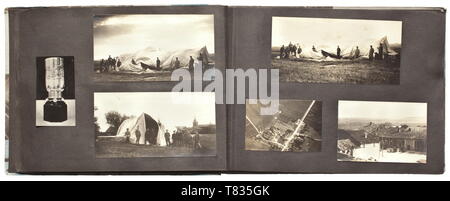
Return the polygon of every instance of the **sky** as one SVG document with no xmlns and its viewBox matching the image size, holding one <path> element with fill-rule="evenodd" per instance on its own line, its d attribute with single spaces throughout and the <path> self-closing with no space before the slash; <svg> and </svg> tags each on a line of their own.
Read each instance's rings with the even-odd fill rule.
<svg viewBox="0 0 450 201">
<path fill-rule="evenodd" d="M 126 53 L 133 53 L 139 50 L 149 47 L 158 48 L 162 50 L 170 50 L 196 48 L 206 46 L 209 53 L 214 53 L 214 15 L 174 14 L 143 14 L 139 15 L 116 15 L 94 16 L 94 59 L 105 58 L 109 55 L 116 56 Z"/>
<path fill-rule="evenodd" d="M 427 103 L 403 102 L 390 102 L 358 101 L 339 101 L 338 118 L 363 118 L 374 119 L 381 120 L 379 119 L 388 120 L 400 120 L 404 118 L 409 118 L 413 117 L 417 118 L 422 121 L 419 123 L 426 123 L 427 111 Z"/>
<path fill-rule="evenodd" d="M 211 123 L 215 124 L 216 115 L 215 114 L 215 96 L 214 92 L 116 92 L 112 93 L 108 92 L 102 92 L 100 93 L 94 93 L 94 106 L 98 109 L 94 112 L 94 116 L 98 118 L 98 122 L 100 127 L 100 131 L 104 131 L 110 126 L 106 123 L 105 114 L 110 111 L 116 111 L 122 114 L 137 116 L 141 115 L 144 112 L 151 116 L 156 120 L 160 120 L 166 129 L 173 130 L 178 126 L 191 126 L 195 117 L 200 124 L 207 124 Z M 187 101 L 191 99 L 191 103 Z"/>
<path fill-rule="evenodd" d="M 290 41 L 294 44 L 299 43 L 305 45 L 330 45 L 334 47 L 338 45 L 344 46 L 347 45 L 361 45 L 370 42 L 377 41 L 386 35 L 389 43 L 401 43 L 401 37 L 402 21 L 396 21 L 363 20 L 345 19 L 317 18 L 283 17 L 272 17 L 272 46 L 288 45 Z"/>
</svg>

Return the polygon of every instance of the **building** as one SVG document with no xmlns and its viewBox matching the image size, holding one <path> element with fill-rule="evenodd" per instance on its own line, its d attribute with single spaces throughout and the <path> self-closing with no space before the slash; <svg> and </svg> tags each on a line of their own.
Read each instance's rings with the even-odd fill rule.
<svg viewBox="0 0 450 201">
<path fill-rule="evenodd" d="M 404 152 L 409 151 L 422 152 L 426 152 L 426 128 L 422 129 L 413 129 L 408 126 L 404 124 L 399 126 L 391 126 L 393 125 L 388 126 L 386 124 L 379 126 L 375 129 L 369 130 L 365 130 L 371 134 L 375 134 L 379 139 L 380 145 L 380 149 L 385 150 L 389 150 L 393 152 Z"/>
<path fill-rule="evenodd" d="M 404 152 L 409 151 L 422 152 L 426 152 L 426 133 L 422 132 L 407 131 L 403 132 L 387 133 L 379 135 L 380 139 L 380 148 L 384 150 L 390 150 L 394 152 Z"/>
<path fill-rule="evenodd" d="M 337 145 L 338 157 L 342 160 L 351 159 L 353 156 L 354 149 L 363 148 L 368 144 L 379 143 L 380 150 L 386 150 L 389 152 L 426 152 L 426 126 L 410 127 L 407 125 L 396 126 L 389 123 L 376 124 L 371 122 L 364 126 L 359 130 L 348 130 L 338 129 L 338 141 Z"/>
<path fill-rule="evenodd" d="M 192 133 L 190 134 L 197 132 L 200 134 L 216 134 L 216 125 L 211 123 L 207 124 L 199 124 L 195 117 L 192 124 L 192 127 L 177 127 L 177 129 L 181 131 L 185 131 L 187 133 Z"/>
<path fill-rule="evenodd" d="M 196 118 L 194 118 L 192 128 L 194 128 L 194 129 L 198 127 L 198 120 L 197 122 Z"/>
</svg>

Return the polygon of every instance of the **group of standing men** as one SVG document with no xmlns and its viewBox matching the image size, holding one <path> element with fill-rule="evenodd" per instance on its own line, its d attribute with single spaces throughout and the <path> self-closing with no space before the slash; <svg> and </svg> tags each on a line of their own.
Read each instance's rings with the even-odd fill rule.
<svg viewBox="0 0 450 201">
<path fill-rule="evenodd" d="M 376 60 L 384 60 L 388 61 L 388 51 L 383 47 L 382 43 L 380 43 L 377 49 L 379 51 L 375 52 L 375 51 L 371 44 L 369 51 L 369 60 L 371 61 L 375 59 Z"/>
<path fill-rule="evenodd" d="M 193 134 L 192 136 L 191 134 L 182 132 L 179 130 L 176 131 L 174 130 L 171 136 L 168 130 L 166 130 L 165 135 L 166 141 L 170 141 L 170 137 L 172 138 L 172 142 L 174 142 L 170 145 L 177 146 L 189 146 L 195 149 L 197 149 L 201 148 L 200 140 L 200 136 L 198 132 L 195 130 Z"/>
<path fill-rule="evenodd" d="M 153 145 L 157 145 L 157 140 L 156 142 L 157 136 L 157 131 L 153 131 L 148 128 L 147 128 L 144 134 L 144 144 Z M 135 144 L 139 144 L 141 137 L 141 133 L 139 129 L 139 126 L 137 126 L 137 128 L 135 131 Z M 131 142 L 130 135 L 131 137 L 131 134 L 128 128 L 127 129 L 125 133 L 126 143 Z"/>
<path fill-rule="evenodd" d="M 189 61 L 188 66 L 189 70 L 193 70 L 194 66 L 194 63 L 195 61 L 191 55 Z M 176 69 L 180 68 L 181 66 L 181 64 L 178 58 L 179 57 L 176 57 L 174 63 L 173 68 Z"/>
<path fill-rule="evenodd" d="M 201 148 L 200 140 L 200 136 L 198 132 L 194 132 L 193 136 L 189 135 L 189 142 L 186 143 L 185 137 L 183 133 L 178 131 L 174 130 L 172 136 L 166 128 L 165 134 L 164 132 L 164 137 L 167 146 L 181 146 L 186 145 L 190 146 L 195 149 L 197 149 Z M 153 132 L 148 128 L 147 128 L 144 135 L 144 144 L 149 145 L 157 145 L 157 141 L 156 141 L 158 133 L 157 131 L 153 131 Z M 139 144 L 141 137 L 141 133 L 138 126 L 136 130 L 135 131 L 135 144 Z M 130 135 L 131 137 L 131 133 L 127 127 L 127 129 L 125 133 L 125 139 L 127 143 L 131 143 Z"/>
<path fill-rule="evenodd" d="M 382 43 L 380 43 L 377 49 L 379 50 L 376 53 L 372 45 L 370 45 L 368 56 L 369 60 L 371 61 L 375 59 L 376 60 L 380 60 L 387 59 L 388 57 L 388 51 L 385 51 L 383 46 Z M 361 56 L 360 51 L 358 46 L 356 46 L 356 48 L 353 54 L 352 59 L 354 58 L 358 58 Z M 336 54 L 338 58 L 342 58 L 341 51 L 340 47 L 338 45 L 337 49 Z"/>
<path fill-rule="evenodd" d="M 116 71 L 118 67 L 120 67 L 122 63 L 119 58 L 119 57 L 112 58 L 110 54 L 109 57 L 105 60 L 106 59 L 101 59 L 100 64 L 100 72 L 108 72 L 112 70 Z"/>
<path fill-rule="evenodd" d="M 181 65 L 180 61 L 178 57 L 177 56 L 173 62 L 172 68 L 175 69 L 177 69 L 181 67 Z M 194 68 L 194 63 L 195 61 L 193 57 L 191 56 L 190 56 L 188 64 L 188 68 L 189 70 L 193 70 Z M 158 56 L 156 59 L 156 70 L 160 70 L 162 69 L 161 65 L 161 61 Z M 200 54 L 197 60 L 203 60 L 203 57 L 201 53 Z M 138 65 L 138 64 L 133 58 L 132 60 L 132 64 L 134 65 Z M 142 67 L 144 68 L 145 71 L 146 69 L 146 67 Z"/>
<path fill-rule="evenodd" d="M 292 56 L 296 57 L 298 53 L 298 55 L 300 55 L 302 51 L 302 49 L 299 44 L 295 45 L 290 42 L 288 46 L 282 45 L 282 47 L 280 49 L 280 58 L 284 58 L 287 59 L 291 56 Z"/>
</svg>

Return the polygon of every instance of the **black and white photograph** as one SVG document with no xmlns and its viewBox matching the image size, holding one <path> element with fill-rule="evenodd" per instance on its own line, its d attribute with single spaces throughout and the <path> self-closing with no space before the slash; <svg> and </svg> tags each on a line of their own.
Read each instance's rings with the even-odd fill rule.
<svg viewBox="0 0 450 201">
<path fill-rule="evenodd" d="M 427 159 L 427 103 L 405 102 L 384 102 L 362 101 L 339 101 L 338 110 L 338 128 L 337 155 L 338 161 L 371 162 L 406 163 L 426 163 Z"/>
<path fill-rule="evenodd" d="M 76 126 L 75 111 L 75 91 L 74 68 L 74 57 L 68 56 L 53 56 L 51 57 L 37 57 L 36 62 L 37 66 L 36 73 L 36 126 Z"/>
<path fill-rule="evenodd" d="M 149 157 L 216 156 L 216 127 L 215 98 L 214 93 L 205 92 L 97 92 L 94 95 L 94 111 L 96 142 L 96 156 L 99 158 L 116 158 Z"/>
<path fill-rule="evenodd" d="M 125 81 L 129 82 L 136 81 L 140 82 L 153 81 L 170 81 L 172 71 L 182 68 L 189 70 L 192 74 L 195 66 L 201 67 L 203 72 L 214 67 L 214 15 L 210 14 L 132 14 L 128 15 L 95 15 L 93 28 L 94 32 L 94 81 L 99 82 L 116 82 Z"/>
<path fill-rule="evenodd" d="M 272 67 L 280 70 L 280 81 L 285 82 L 318 83 L 367 84 L 400 84 L 400 73 L 402 21 L 374 20 L 346 19 L 318 18 L 288 17 L 272 17 L 272 45 L 271 49 Z"/>
<path fill-rule="evenodd" d="M 295 152 L 317 152 L 321 151 L 322 131 L 322 102 L 314 100 L 289 100 L 280 100 L 279 107 L 279 111 L 273 115 L 260 115 L 260 109 L 265 106 L 259 102 L 254 105 L 247 100 L 246 105 L 245 150 L 258 151 L 272 151 Z"/>
</svg>

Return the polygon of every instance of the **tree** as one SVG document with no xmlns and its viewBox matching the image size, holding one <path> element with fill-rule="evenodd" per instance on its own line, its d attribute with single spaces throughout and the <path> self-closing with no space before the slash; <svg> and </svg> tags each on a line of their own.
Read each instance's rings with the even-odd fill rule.
<svg viewBox="0 0 450 201">
<path fill-rule="evenodd" d="M 118 129 L 122 122 L 131 117 L 124 115 L 122 115 L 116 111 L 111 111 L 107 113 L 106 112 L 105 117 L 108 125 L 109 123 L 111 130 L 109 128 L 108 130 L 112 131 L 110 132 L 116 133 Z"/>
<path fill-rule="evenodd" d="M 99 127 L 97 120 L 99 119 L 96 117 L 94 117 L 94 121 L 95 133 L 96 136 L 100 135 L 100 125 Z M 99 109 L 96 107 L 94 107 L 94 111 L 96 111 Z"/>
<path fill-rule="evenodd" d="M 120 113 L 119 113 L 116 111 L 110 111 L 105 114 L 105 117 L 108 125 L 109 124 L 111 127 L 118 128 L 122 122 L 121 119 L 122 119 Z"/>
</svg>

